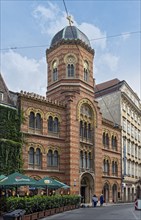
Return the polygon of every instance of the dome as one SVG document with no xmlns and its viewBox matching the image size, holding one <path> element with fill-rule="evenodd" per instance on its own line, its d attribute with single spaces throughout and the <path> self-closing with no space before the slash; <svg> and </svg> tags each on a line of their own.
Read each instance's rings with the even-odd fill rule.
<svg viewBox="0 0 141 220">
<path fill-rule="evenodd" d="M 87 46 L 91 47 L 88 37 L 76 27 L 74 26 L 68 26 L 66 27 L 57 33 L 53 38 L 51 42 L 51 46 L 54 46 L 55 45 L 62 40 L 74 40 L 72 39 L 78 40 L 78 39 L 85 43 Z"/>
</svg>

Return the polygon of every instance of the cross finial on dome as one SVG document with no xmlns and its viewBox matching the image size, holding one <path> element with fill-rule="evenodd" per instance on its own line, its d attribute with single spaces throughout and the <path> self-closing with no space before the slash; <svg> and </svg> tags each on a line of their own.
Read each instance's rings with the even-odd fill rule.
<svg viewBox="0 0 141 220">
<path fill-rule="evenodd" d="M 72 18 L 70 17 L 72 16 L 67 16 L 68 22 L 69 20 L 69 23 L 70 27 L 73 22 Z"/>
</svg>

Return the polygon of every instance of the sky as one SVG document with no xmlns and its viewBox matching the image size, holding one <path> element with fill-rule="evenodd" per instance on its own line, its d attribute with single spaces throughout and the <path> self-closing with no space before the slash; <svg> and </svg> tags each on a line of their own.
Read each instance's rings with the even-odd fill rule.
<svg viewBox="0 0 141 220">
<path fill-rule="evenodd" d="M 68 25 L 67 16 L 63 2 L 63 0 L 25 0 L 0 0 L 0 51 L 0 71 L 4 79 L 9 90 L 16 92 L 24 91 L 37 93 L 41 95 L 45 96 L 47 87 L 47 66 L 45 54 L 46 53 L 46 49 L 50 47 L 51 40 L 56 33 Z M 69 15 L 71 15 L 74 25 L 87 35 L 90 41 L 92 47 L 95 51 L 93 76 L 97 84 L 116 78 L 120 80 L 125 80 L 134 91 L 141 99 L 141 29 L 141 0 L 65 0 L 66 7 Z"/>
</svg>

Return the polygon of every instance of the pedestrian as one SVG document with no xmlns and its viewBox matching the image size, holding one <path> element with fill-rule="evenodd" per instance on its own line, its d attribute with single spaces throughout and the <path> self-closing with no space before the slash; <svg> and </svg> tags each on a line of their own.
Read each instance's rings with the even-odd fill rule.
<svg viewBox="0 0 141 220">
<path fill-rule="evenodd" d="M 98 199 L 96 195 L 93 195 L 92 200 L 94 208 L 95 206 L 96 208 L 97 202 L 98 204 Z"/>
<path fill-rule="evenodd" d="M 102 193 L 100 196 L 100 206 L 102 206 L 104 202 L 104 198 Z"/>
</svg>

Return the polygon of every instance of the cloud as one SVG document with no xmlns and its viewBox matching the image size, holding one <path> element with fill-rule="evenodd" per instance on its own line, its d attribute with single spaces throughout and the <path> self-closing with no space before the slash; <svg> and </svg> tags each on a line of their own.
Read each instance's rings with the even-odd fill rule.
<svg viewBox="0 0 141 220">
<path fill-rule="evenodd" d="M 99 58 L 99 60 L 98 65 L 102 65 L 108 67 L 109 70 L 113 72 L 114 71 L 116 71 L 118 67 L 119 57 L 116 56 L 110 53 L 103 53 Z"/>
<path fill-rule="evenodd" d="M 131 35 L 129 32 L 123 32 L 121 36 L 123 40 L 124 40 L 128 39 Z"/>
<path fill-rule="evenodd" d="M 42 6 L 44 5 L 39 5 L 34 9 L 33 14 L 33 15 L 41 29 L 41 33 L 49 35 L 51 37 L 53 37 L 55 34 L 69 24 L 66 18 L 66 14 L 65 11 L 61 11 L 61 9 L 55 4 L 50 3 L 52 2 L 48 2 L 48 7 Z M 84 22 L 80 24 L 79 24 L 76 22 L 74 17 L 70 13 L 70 17 L 71 16 L 73 21 L 73 25 L 77 26 L 81 31 L 85 33 L 91 42 L 91 46 L 98 47 L 103 50 L 106 46 L 106 33 L 101 31 L 100 29 L 93 24 L 88 23 Z M 98 38 L 105 38 L 100 40 L 95 40 Z"/>
<path fill-rule="evenodd" d="M 68 24 L 66 17 L 66 16 L 65 12 L 62 12 L 59 7 L 55 4 L 50 3 L 52 2 L 46 2 L 48 3 L 48 7 L 44 7 L 43 5 L 38 5 L 34 10 L 32 14 L 33 16 L 36 20 L 41 29 L 41 33 L 44 34 L 48 34 L 49 36 L 53 36 L 55 34 L 61 29 Z"/>
<path fill-rule="evenodd" d="M 79 27 L 81 31 L 85 33 L 86 33 L 86 34 L 88 37 L 92 46 L 96 47 L 94 48 L 98 47 L 102 49 L 105 49 L 106 47 L 106 33 L 101 31 L 99 28 L 92 24 L 87 23 L 83 23 L 80 25 L 78 25 L 78 29 Z"/>
<path fill-rule="evenodd" d="M 41 58 L 40 60 L 30 59 L 29 59 L 25 56 L 23 56 L 18 53 L 11 50 L 8 52 L 2 53 L 1 56 L 1 72 L 5 80 L 9 90 L 11 90 L 16 92 L 20 92 L 22 90 L 29 92 L 34 92 L 45 96 L 47 79 L 46 81 L 46 78 L 47 73 L 46 66 L 46 62 L 45 57 Z"/>
</svg>

